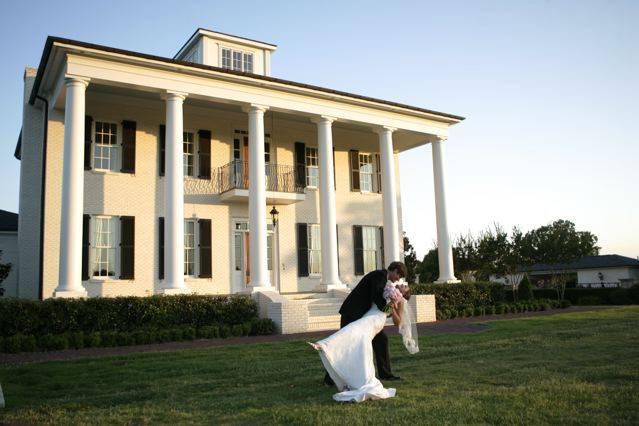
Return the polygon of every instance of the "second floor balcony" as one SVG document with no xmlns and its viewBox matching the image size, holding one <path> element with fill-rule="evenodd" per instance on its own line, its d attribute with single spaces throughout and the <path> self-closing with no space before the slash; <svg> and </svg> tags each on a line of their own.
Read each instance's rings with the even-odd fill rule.
<svg viewBox="0 0 639 426">
<path fill-rule="evenodd" d="M 210 180 L 187 180 L 185 184 L 185 195 L 219 195 L 220 200 L 231 202 L 248 202 L 249 192 L 249 162 L 240 160 L 234 160 L 212 171 Z M 271 163 L 266 163 L 265 168 L 267 204 L 291 204 L 305 199 L 305 187 L 302 173 L 298 173 L 295 166 Z"/>
</svg>

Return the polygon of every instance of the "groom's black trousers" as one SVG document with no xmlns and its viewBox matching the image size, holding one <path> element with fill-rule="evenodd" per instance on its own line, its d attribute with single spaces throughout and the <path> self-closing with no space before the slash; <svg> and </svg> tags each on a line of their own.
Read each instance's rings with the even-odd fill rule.
<svg viewBox="0 0 639 426">
<path fill-rule="evenodd" d="M 390 361 L 390 355 L 388 343 L 388 338 L 383 329 L 373 338 L 372 343 L 377 369 L 378 377 L 382 379 L 392 376 Z M 340 328 L 344 327 L 350 323 L 359 319 L 343 315 L 341 315 Z M 324 381 L 331 384 L 332 380 L 327 372 Z"/>
</svg>

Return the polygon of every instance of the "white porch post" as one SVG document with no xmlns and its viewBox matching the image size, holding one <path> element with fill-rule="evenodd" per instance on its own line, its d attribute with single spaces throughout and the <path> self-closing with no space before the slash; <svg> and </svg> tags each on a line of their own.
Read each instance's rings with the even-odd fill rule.
<svg viewBox="0 0 639 426">
<path fill-rule="evenodd" d="M 276 291 L 270 281 L 267 260 L 266 180 L 265 169 L 264 134 L 264 114 L 268 107 L 260 105 L 250 105 L 248 109 L 249 121 L 249 236 L 251 279 L 249 286 L 251 292 L 266 291 Z"/>
<path fill-rule="evenodd" d="M 167 92 L 166 97 L 166 139 L 165 156 L 166 160 L 165 181 L 165 272 L 164 285 L 161 292 L 165 294 L 185 294 L 188 290 L 184 282 L 184 193 L 183 170 L 183 103 L 186 97 L 185 93 Z"/>
<path fill-rule="evenodd" d="M 382 183 L 383 212 L 384 246 L 384 256 L 386 263 L 385 268 L 392 262 L 401 260 L 400 248 L 396 185 L 396 176 L 392 134 L 396 129 L 388 127 L 383 127 L 378 129 L 381 161 Z"/>
<path fill-rule="evenodd" d="M 86 297 L 87 293 L 82 284 L 82 254 L 84 167 L 84 136 L 85 114 L 85 91 L 89 80 L 78 78 L 67 78 L 65 81 L 66 89 L 63 160 L 62 193 L 59 268 L 59 280 L 58 285 L 54 292 L 54 297 Z"/>
<path fill-rule="evenodd" d="M 336 221 L 335 191 L 333 179 L 334 172 L 333 159 L 332 123 L 334 118 L 323 116 L 313 121 L 318 125 L 319 182 L 320 202 L 321 260 L 322 267 L 320 284 L 318 290 L 323 291 L 347 287 L 340 281 L 338 267 L 338 255 Z"/>
<path fill-rule="evenodd" d="M 445 136 L 440 138 L 432 142 L 432 151 L 435 197 L 438 246 L 439 272 L 439 277 L 436 283 L 454 283 L 459 281 L 454 275 L 454 269 L 452 251 L 452 245 L 448 229 L 447 218 L 445 188 L 445 179 L 443 153 L 443 146 L 442 142 L 446 140 Z"/>
</svg>

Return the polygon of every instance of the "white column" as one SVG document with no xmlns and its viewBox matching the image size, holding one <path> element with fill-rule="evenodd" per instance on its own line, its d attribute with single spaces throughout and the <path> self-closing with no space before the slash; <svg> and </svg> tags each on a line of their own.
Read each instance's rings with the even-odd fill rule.
<svg viewBox="0 0 639 426">
<path fill-rule="evenodd" d="M 317 290 L 322 291 L 347 287 L 340 281 L 338 267 L 338 255 L 336 221 L 335 190 L 334 183 L 332 125 L 334 118 L 323 116 L 313 121 L 318 125 L 319 182 L 320 202 L 321 261 L 322 267 L 320 284 Z"/>
<path fill-rule="evenodd" d="M 186 97 L 185 93 L 167 92 L 166 99 L 165 179 L 165 241 L 164 260 L 165 270 L 164 283 L 161 292 L 165 294 L 185 294 L 188 290 L 184 282 L 184 193 L 183 170 L 183 103 Z"/>
<path fill-rule="evenodd" d="M 446 207 L 445 184 L 445 178 L 443 152 L 443 142 L 447 138 L 441 137 L 439 139 L 432 142 L 432 151 L 435 197 L 438 246 L 439 272 L 439 277 L 436 283 L 454 283 L 459 281 L 454 275 L 454 271 L 452 251 L 452 245 L 448 229 Z"/>
<path fill-rule="evenodd" d="M 67 78 L 65 81 L 66 89 L 63 160 L 62 191 L 60 242 L 59 267 L 59 280 L 58 285 L 54 292 L 54 297 L 86 297 L 87 293 L 82 284 L 82 260 L 84 164 L 85 91 L 89 80 L 78 78 Z"/>
<path fill-rule="evenodd" d="M 396 176 L 392 134 L 396 129 L 388 127 L 383 127 L 378 129 L 381 161 L 382 182 L 384 245 L 385 268 L 392 262 L 401 260 L 397 200 Z"/>
<path fill-rule="evenodd" d="M 249 117 L 249 231 L 250 265 L 251 280 L 249 285 L 251 292 L 266 291 L 276 291 L 270 281 L 267 260 L 267 228 L 266 195 L 265 157 L 264 146 L 264 114 L 268 107 L 260 105 L 251 105 L 247 108 Z"/>
</svg>

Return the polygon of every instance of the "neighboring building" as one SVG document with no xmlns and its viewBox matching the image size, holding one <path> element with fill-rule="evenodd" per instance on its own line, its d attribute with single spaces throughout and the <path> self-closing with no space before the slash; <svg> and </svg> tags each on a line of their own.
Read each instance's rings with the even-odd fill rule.
<svg viewBox="0 0 639 426">
<path fill-rule="evenodd" d="M 12 264 L 9 274 L 5 280 L 0 283 L 0 297 L 17 297 L 18 267 L 18 214 L 10 212 L 4 210 L 0 210 L 0 250 L 1 254 L 0 261 L 1 264 Z"/>
<path fill-rule="evenodd" d="M 173 59 L 53 37 L 47 39 L 39 68 L 25 71 L 23 125 L 15 156 L 21 160 L 20 191 L 18 297 L 34 298 L 168 294 L 185 293 L 227 294 L 241 292 L 261 292 L 271 294 L 339 290 L 354 284 L 367 272 L 402 258 L 398 153 L 431 144 L 434 175 L 442 282 L 455 281 L 446 220 L 443 150 L 450 126 L 464 119 L 458 116 L 270 77 L 271 57 L 277 46 L 199 28 Z M 269 212 L 274 207 L 279 211 L 276 224 Z M 413 197 L 431 196 L 426 190 Z"/>
<path fill-rule="evenodd" d="M 574 262 L 567 264 L 536 264 L 527 269 L 528 274 L 534 282 L 540 281 L 544 282 L 549 281 L 551 276 L 559 271 L 576 276 L 576 285 L 583 287 L 629 287 L 635 284 L 639 284 L 639 260 L 619 255 L 599 255 L 597 256 L 586 256 Z M 489 280 L 506 284 L 511 284 L 511 277 L 492 275 Z M 518 279 L 524 278 L 522 274 Z"/>
</svg>

